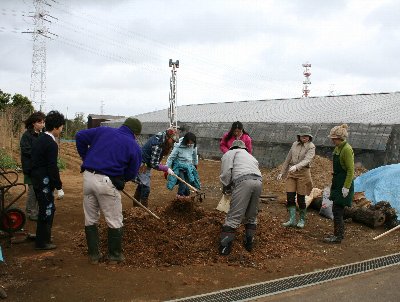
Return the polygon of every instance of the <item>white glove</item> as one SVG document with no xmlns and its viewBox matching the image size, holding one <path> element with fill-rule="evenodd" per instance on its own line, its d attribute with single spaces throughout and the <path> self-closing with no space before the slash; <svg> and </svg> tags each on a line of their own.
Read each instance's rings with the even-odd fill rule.
<svg viewBox="0 0 400 302">
<path fill-rule="evenodd" d="M 342 191 L 343 198 L 346 198 L 347 197 L 349 193 L 349 189 L 348 189 L 344 187 L 343 186 Z"/>
<path fill-rule="evenodd" d="M 170 175 L 174 175 L 175 174 L 171 168 L 168 168 L 167 174 L 168 173 Z"/>
<path fill-rule="evenodd" d="M 290 173 L 295 172 L 297 169 L 295 165 L 291 167 L 290 166 L 289 171 Z"/>
<path fill-rule="evenodd" d="M 58 200 L 63 199 L 64 195 L 64 192 L 61 188 L 60 190 L 57 190 L 57 198 Z"/>
<path fill-rule="evenodd" d="M 282 180 L 282 176 L 283 176 L 281 172 L 279 175 L 278 173 L 277 179 L 278 181 Z"/>
</svg>

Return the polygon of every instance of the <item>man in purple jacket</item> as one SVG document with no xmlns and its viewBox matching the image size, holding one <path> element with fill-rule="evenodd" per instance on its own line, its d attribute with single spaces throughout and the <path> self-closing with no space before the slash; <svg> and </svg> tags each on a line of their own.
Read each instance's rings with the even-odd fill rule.
<svg viewBox="0 0 400 302">
<path fill-rule="evenodd" d="M 110 263 L 118 263 L 124 260 L 122 252 L 122 234 L 123 220 L 120 190 L 123 190 L 126 181 L 130 181 L 136 177 L 142 161 L 141 149 L 134 136 L 140 134 L 142 127 L 141 123 L 138 119 L 130 117 L 126 119 L 123 125 L 118 128 L 100 127 L 79 131 L 76 136 L 76 146 L 79 154 L 83 161 L 82 168 L 84 180 L 83 182 L 84 198 L 83 204 L 85 219 L 85 231 L 88 248 L 89 259 L 92 264 L 97 264 L 100 258 L 98 228 L 97 226 L 100 218 L 100 209 L 103 213 L 108 227 L 108 259 Z"/>
</svg>

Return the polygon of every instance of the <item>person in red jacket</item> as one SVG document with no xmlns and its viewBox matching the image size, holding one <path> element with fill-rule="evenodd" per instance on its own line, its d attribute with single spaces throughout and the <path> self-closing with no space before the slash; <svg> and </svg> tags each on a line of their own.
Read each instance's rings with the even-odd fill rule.
<svg viewBox="0 0 400 302">
<path fill-rule="evenodd" d="M 235 140 L 240 140 L 244 142 L 247 150 L 248 150 L 248 153 L 252 154 L 252 141 L 248 133 L 244 130 L 243 125 L 240 121 L 237 121 L 233 123 L 229 132 L 225 133 L 220 141 L 220 149 L 223 154 L 225 154 L 230 148 Z"/>
</svg>

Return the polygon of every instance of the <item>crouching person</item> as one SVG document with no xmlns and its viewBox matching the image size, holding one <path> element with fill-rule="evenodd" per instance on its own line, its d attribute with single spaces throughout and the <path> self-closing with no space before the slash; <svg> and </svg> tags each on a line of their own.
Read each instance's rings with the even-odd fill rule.
<svg viewBox="0 0 400 302">
<path fill-rule="evenodd" d="M 122 249 L 123 221 L 121 195 L 119 191 L 123 190 L 126 181 L 132 180 L 137 176 L 142 159 L 140 147 L 135 136 L 140 134 L 142 127 L 141 122 L 135 118 L 128 118 L 120 128 L 100 127 L 79 131 L 76 136 L 76 147 L 83 161 L 82 167 L 83 175 L 83 191 L 84 197 L 83 204 L 85 220 L 85 231 L 88 248 L 89 259 L 92 264 L 96 264 L 100 261 L 98 226 L 100 215 L 100 209 L 103 213 L 108 227 L 108 259 L 110 263 L 118 263 L 124 260 Z"/>
<path fill-rule="evenodd" d="M 245 231 L 243 243 L 247 251 L 251 252 L 253 247 L 254 237 L 256 229 L 259 199 L 262 189 L 262 176 L 258 166 L 258 161 L 248 152 L 245 143 L 239 140 L 236 140 L 222 158 L 220 179 L 224 187 L 232 187 L 232 199 L 230 204 L 230 208 L 225 219 L 220 237 L 219 253 L 222 255 L 229 255 L 232 249 L 233 242 L 235 238 L 235 232 L 238 227 L 243 220 L 245 226 Z"/>
</svg>

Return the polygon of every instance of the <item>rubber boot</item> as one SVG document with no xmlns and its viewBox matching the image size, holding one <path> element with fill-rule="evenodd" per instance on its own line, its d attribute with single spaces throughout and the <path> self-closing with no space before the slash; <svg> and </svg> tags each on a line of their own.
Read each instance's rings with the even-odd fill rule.
<svg viewBox="0 0 400 302">
<path fill-rule="evenodd" d="M 284 227 L 292 227 L 296 226 L 296 207 L 294 206 L 290 206 L 289 208 L 288 206 L 289 217 L 289 221 L 288 221 L 284 223 L 283 224 Z"/>
<path fill-rule="evenodd" d="M 304 228 L 306 220 L 306 211 L 308 210 L 304 209 L 300 209 L 300 218 L 296 226 L 299 228 Z"/>
<path fill-rule="evenodd" d="M 220 240 L 219 251 L 220 255 L 224 255 L 225 256 L 229 255 L 232 250 L 233 240 L 234 242 L 235 236 L 235 229 L 228 226 L 222 226 L 222 231 L 220 235 Z"/>
<path fill-rule="evenodd" d="M 125 260 L 125 259 L 122 253 L 122 241 L 123 229 L 121 228 L 108 228 L 108 259 L 110 264 L 116 264 L 121 262 Z"/>
<path fill-rule="evenodd" d="M 251 252 L 253 248 L 254 241 L 254 237 L 256 230 L 256 224 L 246 224 L 245 227 L 245 234 L 243 243 L 245 248 L 248 252 Z"/>
<path fill-rule="evenodd" d="M 332 235 L 328 237 L 323 240 L 325 243 L 336 244 L 340 244 L 343 239 L 344 231 L 344 226 L 342 227 L 336 223 L 334 221 L 334 235 Z"/>
<path fill-rule="evenodd" d="M 98 228 L 96 224 L 95 225 L 85 226 L 85 232 L 88 249 L 89 261 L 92 264 L 98 264 L 101 256 L 100 257 L 99 246 L 99 241 Z"/>
</svg>

